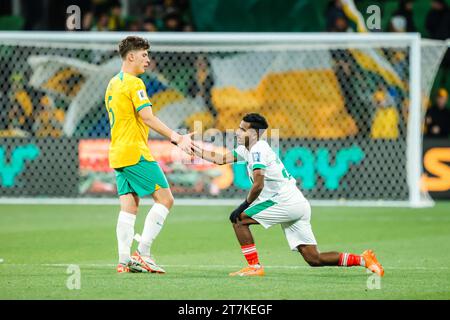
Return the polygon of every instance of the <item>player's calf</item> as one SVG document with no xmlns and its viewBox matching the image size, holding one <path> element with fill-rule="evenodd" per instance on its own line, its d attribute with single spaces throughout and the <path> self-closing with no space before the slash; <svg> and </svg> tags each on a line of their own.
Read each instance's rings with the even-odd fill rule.
<svg viewBox="0 0 450 320">
<path fill-rule="evenodd" d="M 308 257 L 304 257 L 304 259 L 308 264 L 309 266 L 313 267 L 317 267 L 324 266 L 322 262 L 321 262 L 319 257 L 318 257 L 306 256 Z"/>
<path fill-rule="evenodd" d="M 299 245 L 297 248 L 307 263 L 312 267 L 329 266 L 336 266 L 345 267 L 360 266 L 364 267 L 381 276 L 385 275 L 383 268 L 376 258 L 372 250 L 367 250 L 361 255 L 348 253 L 330 252 L 320 253 L 315 245 Z"/>
<path fill-rule="evenodd" d="M 318 250 L 316 245 L 298 245 L 298 250 L 308 264 L 313 267 L 328 266 L 337 266 L 339 261 L 339 252 L 332 252 L 320 253 Z"/>
<path fill-rule="evenodd" d="M 363 256 L 348 253 L 330 252 L 319 253 L 316 245 L 300 245 L 298 248 L 304 259 L 309 265 L 313 267 L 328 266 L 365 266 Z"/>
</svg>

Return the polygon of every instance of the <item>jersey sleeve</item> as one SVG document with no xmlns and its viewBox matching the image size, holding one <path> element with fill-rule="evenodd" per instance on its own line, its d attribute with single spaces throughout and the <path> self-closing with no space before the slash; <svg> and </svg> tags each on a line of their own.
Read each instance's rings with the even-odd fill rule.
<svg viewBox="0 0 450 320">
<path fill-rule="evenodd" d="M 249 162 L 251 165 L 252 170 L 259 169 L 264 169 L 268 166 L 267 161 L 268 154 L 267 150 L 268 146 L 267 146 L 261 142 L 259 142 L 251 148 L 249 156 Z"/>
<path fill-rule="evenodd" d="M 148 98 L 145 85 L 141 79 L 136 79 L 131 87 L 131 91 L 130 93 L 133 104 L 137 112 L 141 110 L 146 107 L 151 107 L 152 105 Z"/>
<path fill-rule="evenodd" d="M 105 92 L 104 103 L 105 103 L 105 107 L 109 113 L 109 102 L 111 98 L 110 94 L 112 93 L 110 92 L 111 86 L 111 80 L 108 84 L 107 88 Z"/>
<path fill-rule="evenodd" d="M 239 146 L 232 151 L 232 152 L 234 156 L 237 160 L 238 161 L 244 161 L 246 160 L 245 153 L 245 147 L 243 146 Z"/>
</svg>

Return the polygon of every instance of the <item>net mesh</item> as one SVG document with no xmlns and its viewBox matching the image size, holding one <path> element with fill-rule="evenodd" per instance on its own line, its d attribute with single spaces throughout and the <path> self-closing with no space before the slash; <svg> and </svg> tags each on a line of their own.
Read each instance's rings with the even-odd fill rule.
<svg viewBox="0 0 450 320">
<path fill-rule="evenodd" d="M 153 112 L 164 122 L 181 133 L 195 130 L 200 131 L 202 140 L 211 147 L 232 150 L 235 142 L 232 132 L 246 113 L 257 112 L 265 116 L 270 124 L 268 139 L 307 198 L 318 200 L 342 199 L 355 200 L 408 200 L 409 192 L 407 181 L 407 134 L 410 86 L 410 48 L 407 42 L 388 45 L 355 41 L 341 44 L 321 42 L 314 44 L 287 43 L 283 45 L 181 45 L 173 44 L 159 45 L 151 48 L 151 63 L 147 72 L 141 76 L 153 105 Z M 50 197 L 111 197 L 117 194 L 114 171 L 108 167 L 109 119 L 104 104 L 104 92 L 109 80 L 119 72 L 121 62 L 116 52 L 115 43 L 18 41 L 7 40 L 0 43 L 0 193 L 2 197 L 19 196 Z M 243 163 L 219 166 L 197 159 L 188 162 L 185 157 L 173 151 L 175 147 L 152 131 L 149 138 L 149 148 L 165 172 L 175 197 L 203 198 L 207 197 L 242 198 L 250 186 Z M 446 48 L 441 42 L 422 42 L 421 84 L 423 105 L 425 106 L 436 72 Z"/>
</svg>

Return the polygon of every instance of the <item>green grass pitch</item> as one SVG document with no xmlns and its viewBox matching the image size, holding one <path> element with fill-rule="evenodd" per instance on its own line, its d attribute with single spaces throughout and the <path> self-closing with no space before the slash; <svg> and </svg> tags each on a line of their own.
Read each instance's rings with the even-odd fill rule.
<svg viewBox="0 0 450 320">
<path fill-rule="evenodd" d="M 153 253 L 157 261 L 166 268 L 167 274 L 115 274 L 116 250 L 115 228 L 118 211 L 118 206 L 81 205 L 0 205 L 0 299 L 262 299 L 450 299 L 450 202 L 439 202 L 435 207 L 423 209 L 391 208 L 375 208 L 313 207 L 312 226 L 321 251 L 333 250 L 359 253 L 368 248 L 374 249 L 386 273 L 379 283 L 379 289 L 369 289 L 367 283 L 377 284 L 363 268 L 310 268 L 298 253 L 289 251 L 282 229 L 278 226 L 265 230 L 259 226 L 252 226 L 261 261 L 266 267 L 266 276 L 259 278 L 229 278 L 228 273 L 244 266 L 244 260 L 228 219 L 232 207 L 220 206 L 215 207 L 177 206 L 171 212 L 162 231 L 153 246 Z M 69 290 L 66 285 L 69 276 L 66 272 L 69 264 L 79 265 L 81 275 L 81 289 Z M 141 233 L 148 206 L 142 206 L 135 230 Z"/>
</svg>

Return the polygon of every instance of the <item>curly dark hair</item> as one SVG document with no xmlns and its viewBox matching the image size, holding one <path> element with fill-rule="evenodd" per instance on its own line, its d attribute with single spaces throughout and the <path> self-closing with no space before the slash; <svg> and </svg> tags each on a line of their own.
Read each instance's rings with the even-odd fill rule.
<svg viewBox="0 0 450 320">
<path fill-rule="evenodd" d="M 268 128 L 268 124 L 265 118 L 261 115 L 257 113 L 251 113 L 245 115 L 242 120 L 246 122 L 250 123 L 250 127 L 254 129 L 260 130 L 264 130 Z"/>
<path fill-rule="evenodd" d="M 149 42 L 145 39 L 140 37 L 134 36 L 129 36 L 120 41 L 118 48 L 119 46 L 119 53 L 123 60 L 125 58 L 128 52 L 135 50 L 147 50 L 151 47 L 150 46 Z"/>
</svg>

